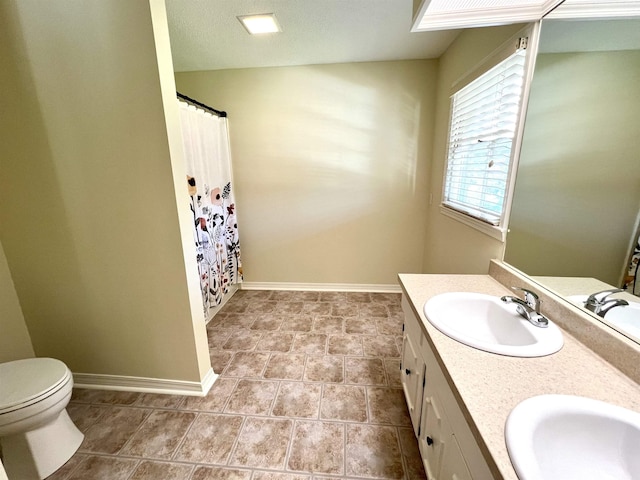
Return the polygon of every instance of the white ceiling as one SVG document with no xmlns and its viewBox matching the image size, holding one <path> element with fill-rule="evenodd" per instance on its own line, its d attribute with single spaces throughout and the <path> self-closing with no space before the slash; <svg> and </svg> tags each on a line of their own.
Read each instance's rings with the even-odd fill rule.
<svg viewBox="0 0 640 480">
<path fill-rule="evenodd" d="M 411 33 L 412 15 L 412 0 L 166 0 L 169 28 L 175 72 L 256 67 L 434 58 L 439 57 L 457 36 L 458 30 Z M 250 36 L 237 19 L 238 15 L 269 13 L 274 12 L 284 32 L 259 36 Z"/>
</svg>

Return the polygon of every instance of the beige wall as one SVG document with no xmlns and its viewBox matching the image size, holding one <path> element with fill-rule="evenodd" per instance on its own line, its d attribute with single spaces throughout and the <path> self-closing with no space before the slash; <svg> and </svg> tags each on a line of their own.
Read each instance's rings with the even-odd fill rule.
<svg viewBox="0 0 640 480">
<path fill-rule="evenodd" d="M 428 210 L 426 233 L 424 249 L 423 273 L 487 273 L 490 259 L 502 258 L 503 244 L 499 241 L 440 213 L 444 170 L 446 162 L 446 154 L 450 105 L 450 90 L 454 82 L 470 71 L 512 35 L 514 35 L 523 25 L 510 25 L 503 27 L 480 28 L 464 30 L 440 59 L 439 66 L 433 153 L 430 177 L 430 190 L 432 197 Z"/>
<path fill-rule="evenodd" d="M 437 61 L 422 60 L 181 73 L 175 75 L 179 91 L 229 113 L 232 150 L 245 281 L 374 284 L 395 284 L 397 272 L 421 272 L 430 157 L 437 67 Z"/>
<path fill-rule="evenodd" d="M 2 112 L 0 130 L 0 235 L 36 355 L 60 358 L 75 372 L 199 381 L 208 367 L 206 336 L 201 310 L 195 309 L 186 278 L 196 272 L 184 259 L 185 248 L 179 222 L 187 216 L 187 199 L 174 175 L 185 179 L 178 157 L 172 166 L 170 155 L 182 155 L 166 126 L 177 123 L 177 110 L 163 106 L 162 98 L 173 86 L 168 47 L 156 52 L 156 42 L 168 44 L 163 2 L 96 0 L 77 2 L 4 1 L 0 5 Z"/>
<path fill-rule="evenodd" d="M 640 110 L 640 52 L 636 51 L 548 54 L 538 56 L 528 111 L 505 260 L 532 275 L 584 276 L 597 278 L 612 285 L 620 285 L 621 274 L 628 257 L 630 244 L 640 205 L 640 137 L 638 133 L 638 117 Z"/>
<path fill-rule="evenodd" d="M 30 338 L 19 303 L 3 249 L 0 243 L 0 356 L 0 363 L 20 359 L 33 357 L 34 353 Z"/>
</svg>

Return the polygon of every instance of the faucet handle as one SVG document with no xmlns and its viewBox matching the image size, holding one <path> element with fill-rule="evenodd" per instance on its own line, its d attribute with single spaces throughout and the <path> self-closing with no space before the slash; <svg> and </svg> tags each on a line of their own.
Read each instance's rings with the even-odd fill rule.
<svg viewBox="0 0 640 480">
<path fill-rule="evenodd" d="M 534 292 L 530 290 L 520 287 L 510 287 L 515 291 L 520 291 L 524 292 L 524 300 L 536 313 L 540 314 L 540 303 L 539 296 Z"/>
<path fill-rule="evenodd" d="M 585 306 L 591 305 L 593 306 L 604 303 L 608 296 L 617 293 L 625 291 L 620 288 L 613 288 L 593 293 L 586 299 Z"/>
</svg>

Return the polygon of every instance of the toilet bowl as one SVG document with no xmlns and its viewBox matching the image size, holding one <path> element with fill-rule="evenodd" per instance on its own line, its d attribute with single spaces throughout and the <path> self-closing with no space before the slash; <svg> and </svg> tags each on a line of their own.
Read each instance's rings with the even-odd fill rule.
<svg viewBox="0 0 640 480">
<path fill-rule="evenodd" d="M 75 426 L 69 417 L 65 409 L 71 397 L 73 382 L 72 374 L 63 362 L 49 358 L 33 358 L 0 364 L 0 444 L 2 451 L 2 462 L 10 480 L 41 480 L 50 475 L 67 462 L 80 446 L 84 436 Z"/>
</svg>

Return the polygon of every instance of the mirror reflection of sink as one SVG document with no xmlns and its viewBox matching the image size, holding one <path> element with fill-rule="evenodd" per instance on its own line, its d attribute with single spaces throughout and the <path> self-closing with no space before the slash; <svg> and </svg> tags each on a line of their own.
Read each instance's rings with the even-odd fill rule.
<svg viewBox="0 0 640 480">
<path fill-rule="evenodd" d="M 513 465 L 520 480 L 580 480 L 587 479 L 630 480 L 640 478 L 640 456 L 637 449 L 640 444 L 640 413 L 588 398 L 565 395 L 542 395 L 527 399 L 516 406 L 508 417 L 505 429 L 507 449 Z"/>
<path fill-rule="evenodd" d="M 446 335 L 466 345 L 488 352 L 517 357 L 535 357 L 549 355 L 561 349 L 563 345 L 563 338 L 560 329 L 550 321 L 548 328 L 534 326 L 516 312 L 516 305 L 503 303 L 499 297 L 476 293 L 452 292 L 434 296 L 424 304 L 424 312 L 427 319 L 432 325 Z"/>
<path fill-rule="evenodd" d="M 635 337 L 640 339 L 640 303 L 630 301 L 628 306 L 618 306 L 609 310 L 604 317 L 606 321 L 634 336 Z M 587 295 L 576 295 L 567 297 L 571 302 L 583 308 L 588 297 Z"/>
</svg>

